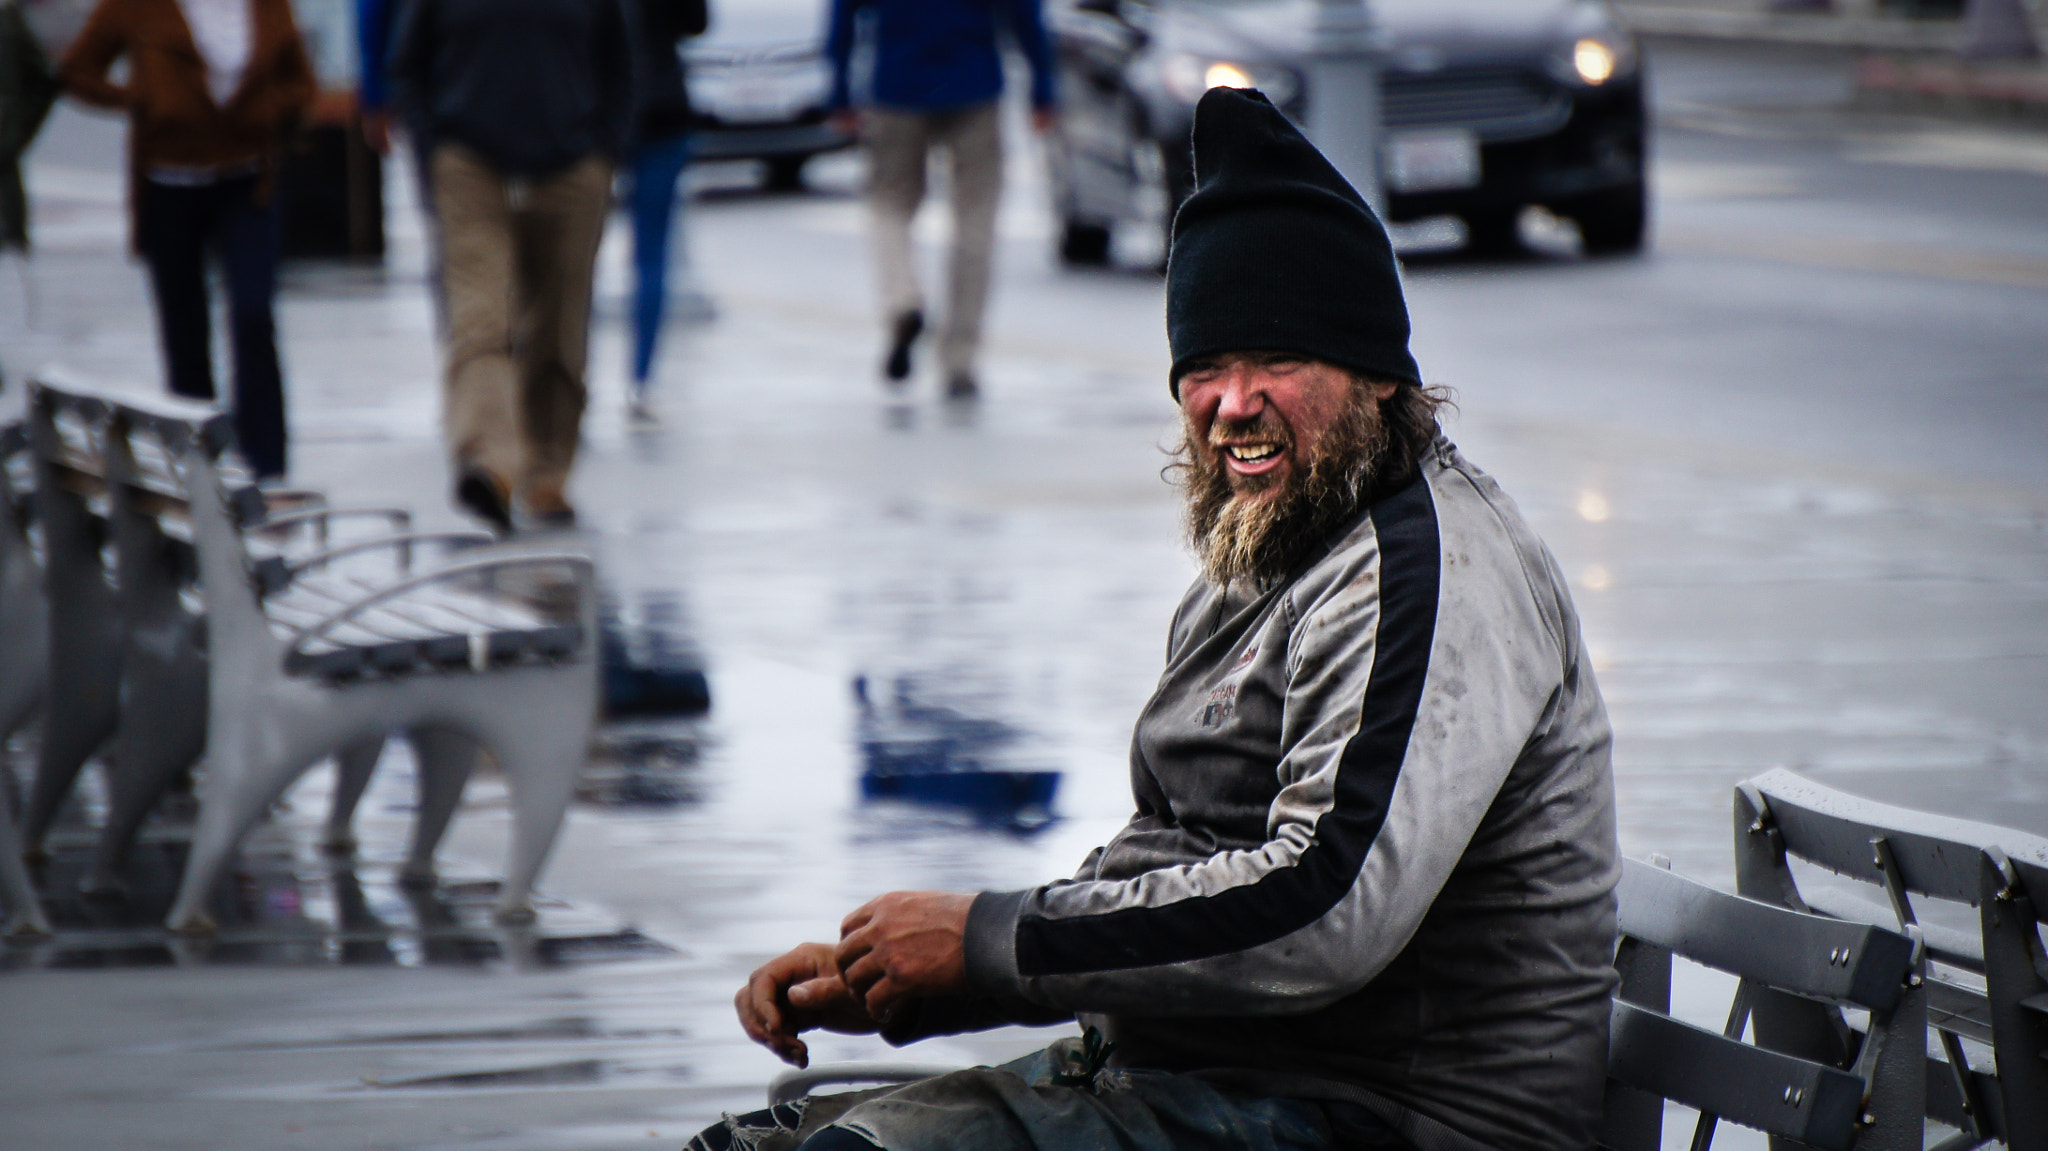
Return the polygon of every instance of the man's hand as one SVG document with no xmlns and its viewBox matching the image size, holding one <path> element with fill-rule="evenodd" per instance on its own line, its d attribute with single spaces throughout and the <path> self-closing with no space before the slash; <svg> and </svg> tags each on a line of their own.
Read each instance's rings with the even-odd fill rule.
<svg viewBox="0 0 2048 1151">
<path fill-rule="evenodd" d="M 973 896 L 939 892 L 894 892 L 878 897 L 849 915 L 842 923 L 842 939 L 836 951 L 837 969 L 847 985 L 874 1019 L 883 1020 L 907 999 L 965 991 L 964 933 Z"/>
<path fill-rule="evenodd" d="M 859 112 L 852 108 L 840 108 L 832 112 L 829 117 L 831 127 L 845 135 L 857 138 L 862 134 L 862 119 Z"/>
<path fill-rule="evenodd" d="M 735 1008 L 747 1036 L 798 1068 L 808 1066 L 808 1046 L 798 1037 L 801 1032 L 819 1028 L 847 1034 L 866 1034 L 878 1030 L 878 1024 L 840 977 L 831 944 L 806 943 L 758 968 L 735 997 Z"/>
</svg>

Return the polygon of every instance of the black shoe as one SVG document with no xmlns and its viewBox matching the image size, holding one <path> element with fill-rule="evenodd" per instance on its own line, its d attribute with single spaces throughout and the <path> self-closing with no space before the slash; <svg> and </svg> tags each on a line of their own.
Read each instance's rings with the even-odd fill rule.
<svg viewBox="0 0 2048 1151">
<path fill-rule="evenodd" d="M 510 512 L 508 487 L 496 475 L 479 465 L 470 464 L 463 466 L 456 482 L 454 493 L 455 502 L 464 510 L 484 521 L 499 535 L 509 535 L 513 529 Z"/>
<path fill-rule="evenodd" d="M 970 373 L 962 371 L 950 374 L 945 387 L 945 397 L 949 400 L 973 400 L 979 398 L 979 388 L 975 377 Z"/>
<path fill-rule="evenodd" d="M 884 374 L 890 381 L 902 381 L 911 373 L 911 347 L 925 328 L 921 310 L 913 309 L 898 315 L 894 321 L 891 346 L 884 367 Z"/>
</svg>

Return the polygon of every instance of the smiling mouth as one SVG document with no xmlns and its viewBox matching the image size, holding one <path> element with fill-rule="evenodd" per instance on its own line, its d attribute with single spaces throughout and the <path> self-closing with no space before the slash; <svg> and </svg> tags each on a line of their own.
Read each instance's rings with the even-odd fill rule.
<svg viewBox="0 0 2048 1151">
<path fill-rule="evenodd" d="M 1270 443 L 1238 444 L 1224 446 L 1224 450 L 1231 458 L 1240 462 L 1253 463 L 1262 462 L 1278 456 L 1282 450 L 1280 444 Z"/>
</svg>

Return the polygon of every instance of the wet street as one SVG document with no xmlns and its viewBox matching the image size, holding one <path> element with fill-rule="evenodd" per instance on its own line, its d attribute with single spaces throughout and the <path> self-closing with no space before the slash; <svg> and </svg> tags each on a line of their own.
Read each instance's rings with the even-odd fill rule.
<svg viewBox="0 0 2048 1151">
<path fill-rule="evenodd" d="M 213 944 L 178 942 L 152 926 L 183 826 L 166 811 L 137 855 L 135 907 L 54 899 L 55 942 L 0 946 L 0 1148 L 673 1148 L 723 1110 L 754 1109 L 778 1064 L 738 1033 L 729 999 L 752 966 L 804 938 L 832 938 L 842 913 L 890 888 L 1015 889 L 1067 873 L 1126 818 L 1129 725 L 1159 672 L 1169 614 L 1194 570 L 1177 537 L 1178 500 L 1158 475 L 1178 422 L 1168 395 L 1156 237 L 1133 225 L 1118 268 L 1075 273 L 1054 264 L 1039 157 L 1015 134 L 982 402 L 948 407 L 931 378 L 885 390 L 853 156 L 816 161 L 805 194 L 760 194 L 744 167 L 696 170 L 687 231 L 693 275 L 717 316 L 673 326 L 656 388 L 659 427 L 625 420 L 622 229 L 606 245 L 586 449 L 572 490 L 625 636 L 706 670 L 707 714 L 609 723 L 541 887 L 548 900 L 534 932 L 492 930 L 485 911 L 507 832 L 503 788 L 478 779 L 447 843 L 440 890 L 408 893 L 393 881 L 411 811 L 410 760 L 391 751 L 359 819 L 365 845 L 351 864 L 313 847 L 330 773 L 316 770 L 248 848 L 234 896 L 246 914 Z M 1450 224 L 1403 228 L 1415 352 L 1426 376 L 1459 392 L 1449 435 L 1516 498 L 1570 575 L 1614 723 L 1623 849 L 1728 885 L 1731 785 L 1777 765 L 1873 797 L 2048 834 L 2048 132 L 1848 111 L 1849 64 L 1829 55 L 1666 43 L 1651 52 L 1658 104 L 1653 251 L 1642 259 L 1580 260 L 1563 225 L 1531 217 L 1526 257 L 1467 259 Z M 292 268 L 280 315 L 299 482 L 360 503 L 408 503 L 446 526 L 432 327 L 406 173 L 392 170 L 387 266 Z M 148 392 L 159 378 L 143 276 L 125 259 L 119 126 L 65 109 L 30 158 L 40 248 L 31 268 L 0 260 L 0 419 L 18 410 L 23 376 L 51 361 Z M 1046 1036 L 1013 1031 L 924 1044 L 905 1059 L 987 1062 Z M 988 780 L 961 795 L 899 794 L 901 769 L 939 765 Z M 99 801 L 87 787 L 48 878 L 59 887 Z M 824 1036 L 813 1060 L 886 1054 L 876 1040 Z"/>
</svg>

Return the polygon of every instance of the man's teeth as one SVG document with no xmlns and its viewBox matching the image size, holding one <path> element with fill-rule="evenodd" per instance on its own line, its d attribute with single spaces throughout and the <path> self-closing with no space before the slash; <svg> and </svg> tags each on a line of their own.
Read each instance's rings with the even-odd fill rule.
<svg viewBox="0 0 2048 1151">
<path fill-rule="evenodd" d="M 1263 460 L 1278 454 L 1280 450 L 1279 445 L 1267 444 L 1257 445 L 1231 445 L 1225 449 L 1235 459 L 1246 462 L 1253 462 Z"/>
</svg>

